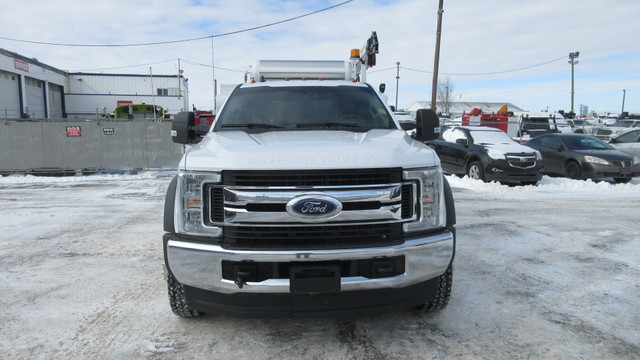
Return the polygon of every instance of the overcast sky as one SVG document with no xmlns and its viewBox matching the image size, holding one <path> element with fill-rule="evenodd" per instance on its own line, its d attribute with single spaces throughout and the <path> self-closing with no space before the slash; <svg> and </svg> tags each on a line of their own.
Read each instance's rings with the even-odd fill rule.
<svg viewBox="0 0 640 360">
<path fill-rule="evenodd" d="M 398 106 L 407 108 L 416 101 L 430 100 L 437 20 L 438 0 L 355 0 L 329 10 L 276 25 L 246 32 L 200 40 L 152 46 L 112 47 L 54 46 L 7 40 L 11 39 L 68 44 L 125 44 L 159 42 L 213 36 L 282 21 L 339 4 L 346 0 L 211 0 L 157 0 L 145 3 L 138 1 L 32 0 L 3 7 L 0 13 L 0 47 L 64 70 L 91 72 L 149 74 L 177 74 L 178 62 L 189 82 L 189 102 L 202 109 L 213 108 L 213 61 L 218 85 L 243 83 L 243 72 L 258 59 L 348 59 L 350 48 L 361 48 L 372 31 L 377 31 L 380 44 L 377 66 L 370 70 L 367 80 L 376 88 L 386 82 L 389 101 L 394 106 L 396 93 L 396 62 L 400 62 Z M 541 0 L 537 1 L 489 0 L 444 0 L 439 80 L 450 79 L 456 99 L 463 101 L 509 102 L 527 110 L 571 110 L 571 67 L 568 63 L 569 52 L 580 51 L 575 71 L 575 111 L 585 104 L 591 111 L 620 113 L 625 89 L 625 111 L 640 113 L 640 2 L 636 0 Z"/>
</svg>

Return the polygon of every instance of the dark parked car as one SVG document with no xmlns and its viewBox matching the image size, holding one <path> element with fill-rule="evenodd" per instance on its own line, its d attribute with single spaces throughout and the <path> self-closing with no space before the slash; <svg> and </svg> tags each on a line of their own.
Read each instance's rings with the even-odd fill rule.
<svg viewBox="0 0 640 360">
<path fill-rule="evenodd" d="M 544 161 L 544 170 L 546 174 L 563 176 L 574 179 L 597 179 L 612 178 L 617 182 L 624 183 L 630 181 L 632 177 L 640 176 L 640 164 L 630 155 L 615 149 L 602 141 L 590 136 L 579 134 L 547 134 L 536 137 L 523 144 L 537 150 L 542 154 Z"/>
<path fill-rule="evenodd" d="M 452 174 L 467 175 L 471 178 L 487 181 L 498 181 L 504 183 L 536 184 L 542 178 L 542 158 L 539 152 L 519 144 L 503 131 L 494 128 L 481 126 L 456 126 L 444 128 L 438 140 L 430 141 L 429 145 L 435 149 L 441 160 L 441 165 L 444 171 Z"/>
</svg>

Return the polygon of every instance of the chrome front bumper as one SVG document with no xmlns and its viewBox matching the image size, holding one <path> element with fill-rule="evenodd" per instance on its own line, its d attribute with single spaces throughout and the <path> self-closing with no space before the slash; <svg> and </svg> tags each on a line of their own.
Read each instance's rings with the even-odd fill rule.
<svg viewBox="0 0 640 360">
<path fill-rule="evenodd" d="M 166 264 L 174 276 L 180 283 L 194 287 L 225 294 L 238 293 L 290 293 L 290 279 L 270 279 L 259 282 L 249 282 L 240 289 L 233 281 L 222 279 L 222 261 L 286 262 L 307 262 L 370 259 L 382 257 L 405 256 L 405 273 L 397 276 L 372 279 L 361 277 L 341 277 L 341 291 L 349 291 L 388 288 L 401 288 L 434 278 L 444 273 L 451 262 L 454 254 L 454 236 L 452 232 L 444 231 L 437 234 L 411 239 L 400 245 L 392 246 L 352 249 L 291 251 L 228 250 L 216 245 L 210 245 L 185 241 L 176 237 L 168 239 L 166 246 Z"/>
</svg>

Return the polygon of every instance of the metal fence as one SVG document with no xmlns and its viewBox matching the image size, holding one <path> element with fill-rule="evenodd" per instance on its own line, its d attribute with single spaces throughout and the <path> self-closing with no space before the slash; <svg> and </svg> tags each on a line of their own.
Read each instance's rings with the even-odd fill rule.
<svg viewBox="0 0 640 360">
<path fill-rule="evenodd" d="M 183 146 L 173 143 L 170 134 L 172 122 L 95 120 L 79 121 L 48 121 L 0 121 L 0 174 L 21 173 L 71 173 L 84 172 L 158 169 L 173 169 L 177 167 L 184 150 Z"/>
</svg>

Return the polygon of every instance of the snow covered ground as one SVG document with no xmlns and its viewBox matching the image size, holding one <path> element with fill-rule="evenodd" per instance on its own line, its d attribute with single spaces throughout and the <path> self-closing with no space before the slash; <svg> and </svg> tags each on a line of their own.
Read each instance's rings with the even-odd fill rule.
<svg viewBox="0 0 640 360">
<path fill-rule="evenodd" d="M 332 359 L 548 359 L 639 359 L 640 351 L 640 178 L 626 185 L 545 177 L 537 187 L 511 187 L 448 176 L 456 199 L 458 239 L 452 296 L 448 307 L 439 314 L 416 314 L 410 310 L 348 319 L 287 320 L 283 319 L 241 319 L 209 315 L 189 321 L 171 314 L 162 273 L 162 221 L 164 194 L 173 174 L 152 172 L 131 175 L 105 175 L 49 178 L 25 176 L 0 177 L 0 309 L 0 359 L 101 358 Z"/>
</svg>

